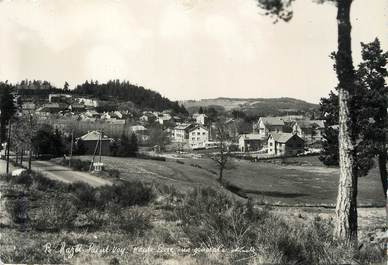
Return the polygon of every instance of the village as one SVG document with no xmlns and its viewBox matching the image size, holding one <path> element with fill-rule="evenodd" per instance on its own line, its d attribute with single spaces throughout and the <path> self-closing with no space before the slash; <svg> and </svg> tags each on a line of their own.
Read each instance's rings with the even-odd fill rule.
<svg viewBox="0 0 388 265">
<path fill-rule="evenodd" d="M 133 132 L 141 145 L 151 147 L 154 152 L 199 152 L 203 150 L 216 149 L 220 142 L 217 127 L 222 123 L 218 120 L 222 119 L 223 136 L 227 146 L 234 153 L 258 158 L 265 157 L 293 156 L 320 152 L 320 147 L 323 140 L 324 120 L 313 120 L 303 115 L 290 115 L 270 117 L 258 117 L 247 126 L 252 128 L 241 133 L 238 119 L 225 116 L 212 120 L 202 111 L 187 115 L 179 115 L 170 110 L 160 111 L 147 110 L 134 112 L 127 110 L 96 111 L 111 103 L 92 98 L 74 96 L 70 94 L 49 94 L 45 101 L 38 104 L 23 100 L 20 109 L 21 113 L 35 113 L 39 124 L 48 124 L 67 135 L 71 132 L 76 133 L 75 144 L 80 139 L 84 142 L 86 149 L 85 154 L 93 154 L 97 142 L 101 140 L 103 155 L 110 155 L 110 146 L 114 140 L 124 134 L 130 136 Z M 165 137 L 152 146 L 148 145 L 152 131 L 155 127 L 160 128 Z M 21 97 L 15 93 L 14 98 L 16 103 Z"/>
</svg>

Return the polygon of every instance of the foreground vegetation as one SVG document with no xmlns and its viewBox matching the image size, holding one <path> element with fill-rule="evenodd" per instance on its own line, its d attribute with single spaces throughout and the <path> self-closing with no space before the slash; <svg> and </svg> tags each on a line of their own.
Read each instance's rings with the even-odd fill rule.
<svg viewBox="0 0 388 265">
<path fill-rule="evenodd" d="M 381 261 L 382 251 L 378 244 L 374 245 L 365 241 L 358 252 L 354 253 L 347 246 L 332 239 L 333 229 L 331 221 L 318 218 L 311 221 L 282 218 L 268 208 L 256 208 L 251 201 L 245 202 L 234 199 L 231 194 L 212 188 L 199 187 L 183 193 L 171 186 L 153 183 L 145 184 L 141 182 L 123 182 L 110 186 L 94 188 L 82 183 L 66 184 L 50 180 L 36 173 L 25 173 L 18 177 L 2 176 L 2 188 L 3 198 L 9 218 L 8 222 L 2 221 L 3 235 L 0 239 L 0 259 L 7 263 L 58 263 L 69 262 L 73 264 L 163 264 L 168 260 L 188 264 L 248 264 L 267 263 L 290 264 L 341 264 L 355 262 L 363 264 Z"/>
</svg>

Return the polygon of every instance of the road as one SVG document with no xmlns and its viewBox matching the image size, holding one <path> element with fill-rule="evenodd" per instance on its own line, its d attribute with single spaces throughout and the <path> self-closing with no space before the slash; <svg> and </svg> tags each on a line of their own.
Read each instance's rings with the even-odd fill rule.
<svg viewBox="0 0 388 265">
<path fill-rule="evenodd" d="M 75 171 L 63 166 L 61 166 L 49 161 L 32 161 L 32 169 L 33 171 L 41 173 L 47 177 L 54 180 L 58 180 L 66 183 L 83 182 L 87 183 L 94 187 L 106 185 L 112 185 L 112 182 L 108 180 L 92 175 L 86 172 Z"/>
<path fill-rule="evenodd" d="M 106 185 L 112 185 L 111 181 L 98 177 L 85 172 L 74 171 L 66 167 L 61 166 L 49 161 L 32 161 L 32 170 L 41 173 L 45 176 L 51 179 L 61 181 L 66 183 L 83 182 L 87 183 L 94 187 Z M 6 160 L 0 160 L 0 174 L 6 174 Z M 17 168 L 10 165 L 10 173 Z"/>
</svg>

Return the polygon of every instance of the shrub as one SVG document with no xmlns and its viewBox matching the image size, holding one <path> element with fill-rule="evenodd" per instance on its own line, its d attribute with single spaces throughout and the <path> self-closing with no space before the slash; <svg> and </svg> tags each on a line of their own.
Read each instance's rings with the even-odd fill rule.
<svg viewBox="0 0 388 265">
<path fill-rule="evenodd" d="M 70 197 L 56 196 L 57 197 L 50 198 L 47 202 L 40 204 L 34 215 L 32 222 L 33 227 L 37 230 L 42 231 L 58 231 L 62 229 L 71 228 L 74 226 L 74 221 L 77 215 L 77 209 Z"/>
<path fill-rule="evenodd" d="M 96 200 L 98 205 L 104 207 L 110 203 L 118 204 L 122 207 L 126 207 L 136 205 L 146 205 L 154 198 L 154 194 L 151 189 L 152 188 L 141 182 L 125 182 L 116 185 L 100 187 L 96 189 Z"/>
<path fill-rule="evenodd" d="M 44 191 L 49 190 L 54 190 L 58 191 L 67 192 L 69 191 L 71 185 L 59 181 L 53 180 L 47 177 L 42 175 L 43 174 L 33 172 L 32 174 L 33 180 L 33 184 L 36 188 L 36 189 Z"/>
<path fill-rule="evenodd" d="M 8 200 L 6 203 L 6 209 L 8 213 L 9 213 L 12 220 L 17 224 L 24 224 L 27 222 L 28 216 L 28 199 L 26 194 L 22 192 L 21 193 L 20 192 L 15 200 Z"/>
<path fill-rule="evenodd" d="M 166 158 L 165 157 L 157 156 L 152 156 L 141 153 L 138 153 L 137 156 L 137 158 L 142 159 L 154 160 L 159 161 L 166 161 Z"/>
<path fill-rule="evenodd" d="M 119 222 L 119 228 L 133 236 L 140 236 L 144 235 L 144 232 L 152 227 L 151 224 L 151 218 L 150 214 L 149 214 L 143 210 L 138 208 L 132 208 L 125 211 L 124 212 L 123 210 L 119 216 L 118 224 Z"/>
<path fill-rule="evenodd" d="M 98 206 L 94 194 L 95 192 L 93 187 L 85 183 L 81 182 L 78 182 L 71 185 L 71 193 L 73 193 L 78 200 L 76 202 L 78 208 L 85 208 L 85 207 L 89 208 L 93 208 Z"/>
<path fill-rule="evenodd" d="M 241 247 L 248 248 L 253 247 L 257 252 L 256 263 L 301 264 L 344 264 L 353 262 L 355 258 L 351 249 L 347 246 L 333 239 L 333 223 L 318 218 L 307 223 L 292 223 L 277 216 L 264 209 L 255 209 L 250 201 L 242 203 L 231 200 L 226 194 L 211 189 L 205 188 L 192 191 L 175 212 L 181 221 L 182 228 L 193 247 L 216 247 L 232 248 Z M 228 258 L 232 264 L 242 259 L 248 258 L 248 253 L 229 253 Z M 365 253 L 358 259 L 378 261 L 380 251 L 374 248 L 372 258 Z"/>
<path fill-rule="evenodd" d="M 31 175 L 31 172 L 26 171 L 22 171 L 21 174 L 14 176 L 11 177 L 11 182 L 14 184 L 19 184 L 24 185 L 28 187 L 33 183 L 33 179 Z"/>
<path fill-rule="evenodd" d="M 200 165 L 196 164 L 190 164 L 190 166 L 202 169 L 202 167 Z"/>
<path fill-rule="evenodd" d="M 120 171 L 116 169 L 104 169 L 104 171 L 106 171 L 109 175 L 109 177 L 114 178 L 119 178 L 120 174 Z"/>
<path fill-rule="evenodd" d="M 184 161 L 178 160 L 176 160 L 176 163 L 180 164 L 184 164 Z"/>
</svg>

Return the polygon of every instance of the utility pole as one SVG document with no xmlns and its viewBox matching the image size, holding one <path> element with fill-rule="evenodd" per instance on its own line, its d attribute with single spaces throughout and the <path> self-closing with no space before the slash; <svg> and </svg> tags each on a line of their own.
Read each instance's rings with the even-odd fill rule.
<svg viewBox="0 0 388 265">
<path fill-rule="evenodd" d="M 73 135 L 74 137 L 73 132 L 73 128 L 71 131 L 71 140 L 70 153 L 69 164 L 69 168 L 71 168 L 71 163 L 73 151 L 73 137 L 74 139 Z"/>
<path fill-rule="evenodd" d="M 99 148 L 99 161 L 101 164 L 102 160 L 101 158 L 102 150 L 102 136 L 103 130 L 100 130 L 100 134 L 99 145 L 100 143 Z"/>
<path fill-rule="evenodd" d="M 11 133 L 11 118 L 8 123 L 8 138 L 7 142 L 6 159 L 7 160 L 6 167 L 6 174 L 9 174 L 9 170 L 10 156 L 10 149 Z"/>
</svg>

